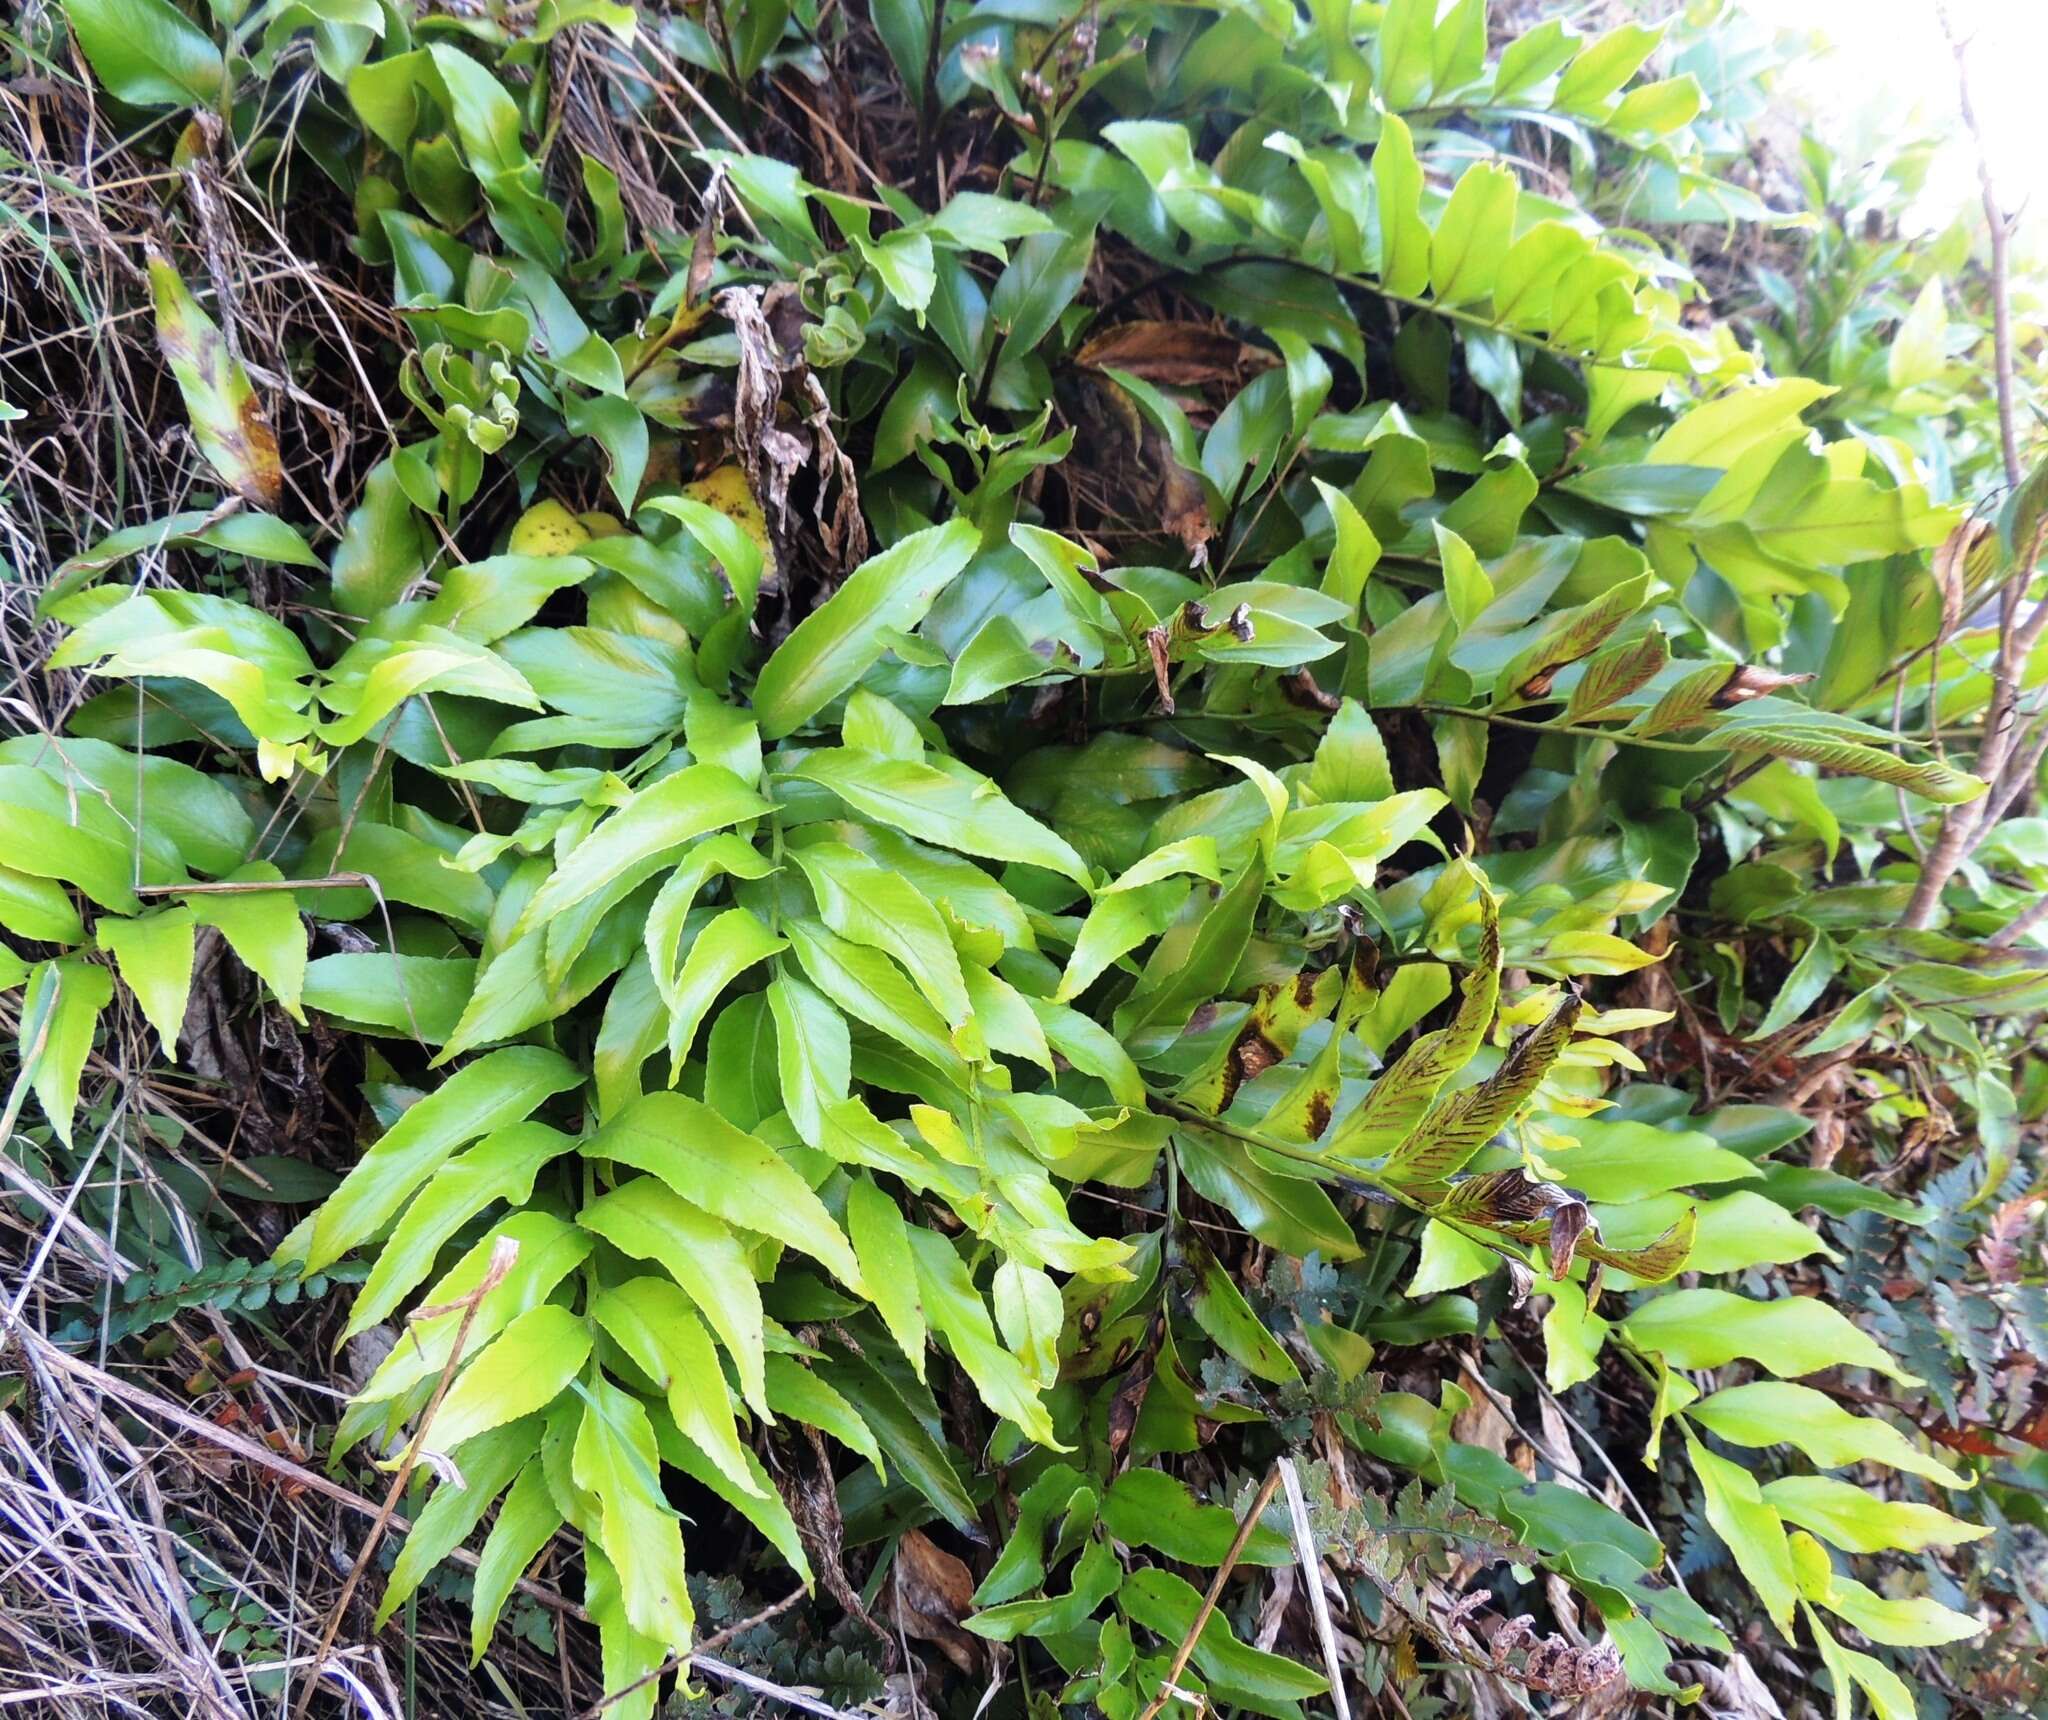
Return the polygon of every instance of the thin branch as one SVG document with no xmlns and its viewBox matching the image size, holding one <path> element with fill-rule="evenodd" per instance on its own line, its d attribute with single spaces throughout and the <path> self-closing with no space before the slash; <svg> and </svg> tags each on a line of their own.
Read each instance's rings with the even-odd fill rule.
<svg viewBox="0 0 2048 1720">
<path fill-rule="evenodd" d="M 1993 295 L 1995 381 L 2002 454 L 2008 484 L 2016 487 L 2021 479 L 2014 406 L 2014 369 L 2010 321 L 2008 253 L 2010 226 L 1996 196 L 1989 158 L 1973 103 L 1966 63 L 1967 43 L 1957 36 L 1945 0 L 1937 0 L 1936 12 L 1955 61 L 1960 113 L 1974 146 L 1982 201 L 1989 228 Z"/>
<path fill-rule="evenodd" d="M 2048 894 L 2043 894 L 2011 921 L 1987 940 L 1990 947 L 1997 948 L 2010 947 L 2025 937 L 2048 916 Z"/>
<path fill-rule="evenodd" d="M 733 1671 L 722 1662 L 706 1659 L 710 1652 L 722 1647 L 740 1635 L 783 1614 L 805 1599 L 810 1591 L 800 1587 L 781 1599 L 706 1638 L 687 1654 L 672 1657 L 630 1684 L 608 1693 L 584 1712 L 582 1720 L 601 1720 L 605 1712 L 638 1690 L 694 1662 L 710 1666 L 714 1676 Z"/>
<path fill-rule="evenodd" d="M 425 1449 L 432 1424 L 455 1379 L 473 1321 L 484 1298 L 501 1283 L 517 1259 L 517 1241 L 499 1239 L 483 1277 L 458 1305 L 463 1312 L 449 1355 L 413 1437 L 402 1456 L 385 1497 L 330 1612 L 313 1657 L 312 1666 L 292 1710 L 292 1720 L 303 1719 L 355 1591 L 391 1521 Z M 451 1311 L 447 1308 L 421 1308 L 412 1318 Z"/>
<path fill-rule="evenodd" d="M 1139 1716 L 1137 1720 L 1152 1720 L 1171 1697 L 1178 1693 L 1178 1682 L 1216 1606 L 1223 1587 L 1282 1480 L 1282 1470 L 1276 1465 L 1238 1524 L 1237 1532 L 1203 1599 L 1189 1630 L 1180 1645 L 1159 1691 Z"/>
</svg>

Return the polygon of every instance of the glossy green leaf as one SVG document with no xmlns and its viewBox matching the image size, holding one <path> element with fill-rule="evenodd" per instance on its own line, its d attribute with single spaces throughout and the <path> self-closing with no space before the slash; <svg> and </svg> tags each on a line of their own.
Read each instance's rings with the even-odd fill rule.
<svg viewBox="0 0 2048 1720">
<path fill-rule="evenodd" d="M 994 785 L 959 766 L 947 771 L 927 763 L 886 758 L 844 746 L 805 754 L 792 773 L 834 792 L 854 810 L 912 838 L 986 858 L 1041 866 L 1086 887 L 1091 874 L 1077 852 L 1061 837 L 1012 804 Z"/>
<path fill-rule="evenodd" d="M 220 92 L 224 77 L 223 58 L 206 32 L 165 0 L 65 0 L 64 12 L 95 74 L 119 100 L 142 106 L 210 105 Z"/>
<path fill-rule="evenodd" d="M 889 634 L 917 626 L 940 592 L 966 567 L 980 541 L 978 531 L 968 520 L 960 519 L 911 535 L 857 568 L 828 600 L 799 624 L 763 667 L 754 691 L 754 710 L 764 735 L 774 739 L 790 733 L 850 689 L 889 647 Z"/>
<path fill-rule="evenodd" d="M 580 1084 L 581 1076 L 567 1060 L 550 1051 L 523 1047 L 494 1052 L 462 1068 L 430 1094 L 412 1104 L 363 1156 L 312 1218 L 302 1254 L 309 1270 L 316 1270 L 382 1229 L 415 1190 L 432 1177 L 460 1146 L 494 1130 L 525 1119 L 544 1099 Z"/>
</svg>

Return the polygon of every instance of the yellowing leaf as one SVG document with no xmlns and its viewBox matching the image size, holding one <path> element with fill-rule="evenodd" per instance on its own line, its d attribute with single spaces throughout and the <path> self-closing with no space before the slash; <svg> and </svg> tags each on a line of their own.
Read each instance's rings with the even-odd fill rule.
<svg viewBox="0 0 2048 1720">
<path fill-rule="evenodd" d="M 536 503 L 523 513 L 510 532 L 506 547 L 510 554 L 543 557 L 568 556 L 595 535 L 589 527 L 561 503 L 550 498 Z"/>
<path fill-rule="evenodd" d="M 159 347 L 177 380 L 198 447 L 224 483 L 253 507 L 273 509 L 283 497 L 283 475 L 277 440 L 241 362 L 233 356 L 221 331 L 192 297 L 175 267 L 153 247 L 148 254 Z"/>
<path fill-rule="evenodd" d="M 458 1453 L 463 1442 L 547 1406 L 568 1386 L 589 1354 L 592 1340 L 587 1322 L 558 1304 L 544 1304 L 516 1317 L 459 1375 L 434 1416 L 428 1432 L 428 1446 L 437 1451 Z"/>
</svg>

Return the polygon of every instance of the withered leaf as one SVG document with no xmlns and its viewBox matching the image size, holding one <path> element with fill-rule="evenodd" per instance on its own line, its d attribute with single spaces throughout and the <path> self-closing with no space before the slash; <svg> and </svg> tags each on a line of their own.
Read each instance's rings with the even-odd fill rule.
<svg viewBox="0 0 2048 1720">
<path fill-rule="evenodd" d="M 911 1528 L 899 1539 L 891 1571 L 889 1602 L 892 1621 L 907 1635 L 932 1644 L 965 1673 L 973 1674 L 983 1666 L 991 1645 L 961 1629 L 959 1622 L 973 1610 L 974 1577 L 962 1560 L 934 1544 L 923 1532 Z"/>
<path fill-rule="evenodd" d="M 213 470 L 234 493 L 257 508 L 274 508 L 283 495 L 283 476 L 278 443 L 243 365 L 231 355 L 221 331 L 194 299 L 174 265 L 152 245 L 147 256 L 159 346 L 178 383 L 196 443 Z"/>
<path fill-rule="evenodd" d="M 1390 1157 L 1384 1171 L 1391 1180 L 1424 1184 L 1441 1179 L 1460 1168 L 1517 1114 L 1566 1047 L 1582 1006 L 1577 991 L 1570 991 L 1548 1018 L 1515 1041 L 1494 1074 L 1434 1105 Z"/>
<path fill-rule="evenodd" d="M 1649 682 L 1669 661 L 1668 647 L 1661 631 L 1654 626 L 1637 639 L 1619 644 L 1599 653 L 1589 663 L 1566 704 L 1565 721 L 1576 723 L 1604 712 Z"/>
<path fill-rule="evenodd" d="M 1234 386 L 1249 375 L 1275 366 L 1273 354 L 1246 344 L 1224 330 L 1188 323 L 1141 320 L 1118 325 L 1089 340 L 1076 355 L 1076 362 L 1088 368 L 1123 370 L 1147 382 L 1170 388 L 1200 388 L 1212 385 Z"/>
<path fill-rule="evenodd" d="M 1580 1251 L 1594 1261 L 1621 1271 L 1646 1284 L 1663 1283 L 1682 1270 L 1691 1254 L 1697 1230 L 1697 1210 L 1689 1207 L 1685 1214 L 1660 1236 L 1639 1248 L 1619 1250 L 1610 1249 L 1591 1239 L 1580 1244 Z"/>
<path fill-rule="evenodd" d="M 1737 668 L 1720 687 L 1711 700 L 1713 708 L 1724 709 L 1776 692 L 1784 688 L 1810 682 L 1816 677 L 1811 673 L 1786 674 L 1752 665 L 1744 665 Z"/>
</svg>

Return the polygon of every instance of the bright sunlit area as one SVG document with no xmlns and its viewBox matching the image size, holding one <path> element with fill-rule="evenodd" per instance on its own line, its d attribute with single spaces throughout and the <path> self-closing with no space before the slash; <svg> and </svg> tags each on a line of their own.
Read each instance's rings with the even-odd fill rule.
<svg viewBox="0 0 2048 1720">
<path fill-rule="evenodd" d="M 2039 0 L 1875 0 L 1743 0 L 1753 17 L 1810 36 L 1810 50 L 1787 55 L 1780 74 L 1781 88 L 1797 97 L 1824 138 L 1842 151 L 1880 153 L 1894 149 L 1904 135 L 1942 140 L 1930 163 L 1925 193 L 1916 205 L 1898 213 L 1909 228 L 1915 216 L 1937 223 L 1977 192 L 1977 154 L 1960 114 L 1957 71 L 1949 35 L 1962 44 L 1972 103 L 2001 204 L 2016 215 L 2027 250 L 2048 250 L 2048 152 L 2042 141 L 2043 68 L 2048 65 L 2048 5 Z"/>
</svg>

